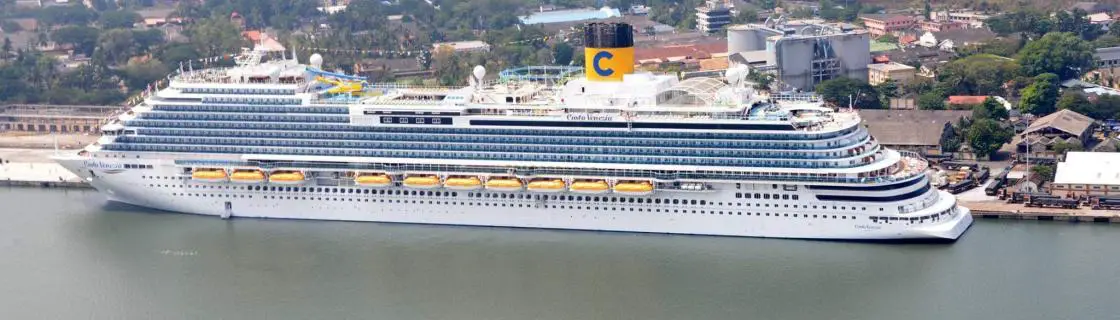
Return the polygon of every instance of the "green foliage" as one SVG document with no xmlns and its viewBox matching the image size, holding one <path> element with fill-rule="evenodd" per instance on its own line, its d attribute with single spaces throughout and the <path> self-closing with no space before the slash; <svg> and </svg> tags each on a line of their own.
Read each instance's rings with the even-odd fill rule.
<svg viewBox="0 0 1120 320">
<path fill-rule="evenodd" d="M 848 106 L 850 96 L 855 107 L 862 109 L 880 109 L 884 108 L 881 102 L 879 94 L 876 89 L 864 81 L 856 80 L 848 78 L 838 78 L 824 81 L 816 85 L 815 90 L 826 102 L 836 106 Z"/>
<path fill-rule="evenodd" d="M 135 12 L 131 11 L 120 10 L 118 11 L 111 11 L 103 12 L 98 20 L 98 21 L 102 29 L 126 28 L 131 29 L 136 22 L 141 21 L 141 16 Z"/>
<path fill-rule="evenodd" d="M 771 73 L 761 72 L 748 72 L 747 80 L 754 83 L 753 88 L 757 90 L 766 91 L 770 91 L 772 85 L 775 80 L 775 75 Z"/>
<path fill-rule="evenodd" d="M 1098 49 L 1100 48 L 1113 47 L 1120 46 L 1120 37 L 1110 34 L 1099 37 L 1091 42 L 1091 46 Z M 1114 28 L 1110 30 L 1120 30 L 1120 28 Z"/>
<path fill-rule="evenodd" d="M 938 91 L 930 91 L 920 94 L 917 98 L 916 103 L 918 108 L 924 110 L 943 110 L 947 108 L 945 103 L 946 97 Z"/>
<path fill-rule="evenodd" d="M 1052 15 L 1050 13 L 1031 9 L 1025 9 L 991 17 L 984 23 L 994 32 L 1001 35 L 1008 35 L 1016 33 L 1020 33 L 1033 39 L 1037 39 L 1050 32 L 1070 32 L 1083 39 L 1092 41 L 1104 33 L 1100 27 L 1090 23 L 1085 12 L 1077 9 L 1072 13 L 1061 11 L 1057 12 Z"/>
<path fill-rule="evenodd" d="M 17 32 L 22 31 L 22 28 L 17 22 L 9 20 L 2 20 L 0 23 L 0 30 L 6 33 L 13 33 Z"/>
<path fill-rule="evenodd" d="M 71 5 L 50 6 L 37 10 L 37 18 L 40 25 L 47 26 L 74 25 L 87 25 L 97 19 L 97 13 L 80 4 L 75 4 Z"/>
<path fill-rule="evenodd" d="M 126 66 L 122 70 L 127 79 L 126 83 L 130 89 L 137 90 L 143 90 L 149 84 L 162 79 L 170 73 L 170 68 L 157 59 L 152 59 L 145 62 L 135 63 L 131 63 Z"/>
<path fill-rule="evenodd" d="M 979 157 L 984 156 L 989 157 L 1001 148 L 1003 144 L 1008 143 L 1013 135 L 1013 131 L 1009 128 L 1005 128 L 997 121 L 990 119 L 974 119 L 967 132 L 967 141 L 973 152 Z"/>
<path fill-rule="evenodd" d="M 1053 181 L 1055 173 L 1055 167 L 1051 165 L 1034 165 L 1030 170 L 1033 175 L 1037 176 L 1042 177 L 1044 181 Z"/>
<path fill-rule="evenodd" d="M 1048 33 L 1040 39 L 1029 42 L 1019 53 L 1018 61 L 1022 66 L 1023 75 L 1034 76 L 1046 73 L 1052 73 L 1058 75 L 1060 79 L 1068 79 L 1075 78 L 1092 69 L 1094 62 L 1094 49 L 1090 43 L 1079 38 L 1071 33 Z"/>
<path fill-rule="evenodd" d="M 989 54 L 976 54 L 947 63 L 939 68 L 938 79 L 947 95 L 1003 95 L 1003 85 L 1018 75 L 1021 68 L 1019 64 L 1011 59 Z"/>
<path fill-rule="evenodd" d="M 128 29 L 113 29 L 102 33 L 98 40 L 98 49 L 97 54 L 107 62 L 114 65 L 118 64 L 122 64 L 128 61 L 128 59 L 137 53 L 139 49 L 134 39 L 132 31 Z"/>
<path fill-rule="evenodd" d="M 1105 34 L 1105 32 L 1100 25 L 1092 24 L 1088 17 L 1088 13 L 1080 9 L 1075 9 L 1072 11 L 1059 11 L 1055 12 L 1052 18 L 1054 28 L 1051 32 L 1066 32 L 1074 34 L 1087 41 L 1092 41 Z"/>
<path fill-rule="evenodd" d="M 84 54 L 88 56 L 92 55 L 97 45 L 100 34 L 100 30 L 91 27 L 81 26 L 66 26 L 52 31 L 50 36 L 53 41 L 64 44 L 70 44 L 74 46 L 76 51 Z"/>
<path fill-rule="evenodd" d="M 258 29 L 269 27 L 284 30 L 291 30 L 299 27 L 300 21 L 312 19 L 322 14 L 315 8 L 322 5 L 323 1 L 309 0 L 210 0 L 206 1 L 180 1 L 174 15 L 197 20 L 208 18 L 220 18 L 227 19 L 236 11 L 243 19 L 247 28 Z M 348 8 L 347 12 L 356 7 L 362 12 L 360 8 L 367 4 L 380 5 L 380 1 L 353 1 Z"/>
<path fill-rule="evenodd" d="M 190 38 L 190 43 L 194 46 L 195 50 L 205 57 L 210 57 L 237 52 L 241 48 L 248 45 L 247 41 L 241 37 L 239 29 L 231 23 L 228 19 L 220 18 L 213 18 L 198 21 L 185 31 Z"/>
<path fill-rule="evenodd" d="M 1056 109 L 1068 109 L 1077 112 L 1077 110 L 1082 110 L 1090 105 L 1091 103 L 1086 96 L 1074 90 L 1070 90 L 1063 92 L 1057 102 Z"/>
<path fill-rule="evenodd" d="M 992 97 L 988 97 L 982 104 L 974 106 L 972 110 L 973 111 L 972 116 L 973 119 L 990 119 L 998 121 L 1008 120 L 1009 114 L 1007 109 Z"/>
<path fill-rule="evenodd" d="M 1108 95 L 1102 95 L 1097 97 L 1091 101 L 1081 94 L 1069 90 L 1062 95 L 1057 104 L 1058 109 L 1067 109 L 1087 116 L 1094 119 L 1099 120 L 1113 119 L 1120 118 L 1120 96 Z"/>
<path fill-rule="evenodd" d="M 571 64 L 574 52 L 574 48 L 568 44 L 564 42 L 558 42 L 552 46 L 552 55 L 553 59 L 552 63 L 555 65 L 567 65 Z"/>
<path fill-rule="evenodd" d="M 819 14 L 822 19 L 833 21 L 838 20 L 852 22 L 856 20 L 862 7 L 860 2 L 853 1 L 845 1 L 844 6 L 839 6 L 831 0 L 819 0 Z"/>
<path fill-rule="evenodd" d="M 1064 156 L 1067 152 L 1074 151 L 1084 151 L 1084 146 L 1079 143 L 1073 143 L 1064 141 L 1060 141 L 1051 146 L 1051 150 L 1056 153 Z"/>
<path fill-rule="evenodd" d="M 941 149 L 945 152 L 958 152 L 961 146 L 962 140 L 957 128 L 954 127 L 953 130 L 943 130 L 941 139 L 940 140 Z"/>
<path fill-rule="evenodd" d="M 106 66 L 94 64 L 82 66 L 68 73 L 59 73 L 54 59 L 37 52 L 23 52 L 8 63 L 0 64 L 0 102 L 9 103 L 94 104 L 108 105 L 116 103 L 124 99 L 124 95 L 118 89 L 116 85 L 118 80 Z"/>
<path fill-rule="evenodd" d="M 1014 57 L 1021 48 L 1022 44 L 1018 41 L 1013 39 L 994 39 L 983 43 L 975 44 L 970 44 L 956 49 L 957 53 L 962 56 L 967 56 L 981 54 L 989 54 L 1002 57 Z"/>
<path fill-rule="evenodd" d="M 1050 73 L 1046 73 L 1035 77 L 1034 82 L 1020 92 L 1020 100 L 1018 108 L 1021 112 L 1039 116 L 1043 116 L 1054 112 L 1059 95 L 1058 76 Z"/>
<path fill-rule="evenodd" d="M 738 14 L 732 17 L 732 23 L 737 24 L 742 24 L 758 22 L 760 21 L 759 16 L 759 12 L 753 9 L 749 8 L 745 8 L 740 10 Z"/>
</svg>

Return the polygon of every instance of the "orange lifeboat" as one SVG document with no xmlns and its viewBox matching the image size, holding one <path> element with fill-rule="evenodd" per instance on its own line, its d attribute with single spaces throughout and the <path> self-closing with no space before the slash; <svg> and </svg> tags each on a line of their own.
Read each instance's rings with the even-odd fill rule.
<svg viewBox="0 0 1120 320">
<path fill-rule="evenodd" d="M 493 177 L 488 179 L 485 185 L 487 190 L 502 191 L 518 191 L 522 189 L 523 185 L 521 180 L 517 178 L 509 177 Z"/>
<path fill-rule="evenodd" d="M 358 173 L 354 179 L 355 184 L 366 187 L 384 187 L 392 185 L 392 180 L 387 174 L 381 173 Z"/>
<path fill-rule="evenodd" d="M 302 172 L 298 171 L 275 171 L 269 175 L 269 182 L 279 184 L 297 184 L 301 183 L 305 181 L 305 176 Z"/>
<path fill-rule="evenodd" d="M 230 180 L 237 183 L 259 183 L 265 181 L 265 174 L 261 170 L 255 169 L 235 169 L 230 176 Z"/>
<path fill-rule="evenodd" d="M 213 168 L 196 168 L 192 170 L 192 180 L 207 182 L 224 182 L 228 180 L 227 172 L 223 169 Z"/>
<path fill-rule="evenodd" d="M 440 186 L 440 177 L 433 175 L 411 175 L 404 178 L 403 185 L 406 187 L 420 189 L 429 189 L 436 188 Z"/>
<path fill-rule="evenodd" d="M 566 187 L 566 183 L 562 180 L 557 178 L 544 178 L 542 179 L 535 179 L 529 182 L 527 187 L 529 191 L 551 193 L 564 191 Z"/>
<path fill-rule="evenodd" d="M 453 176 L 446 179 L 443 186 L 449 189 L 460 190 L 472 190 L 477 189 L 482 187 L 481 179 L 475 176 Z"/>
<path fill-rule="evenodd" d="M 573 192 L 582 193 L 601 193 L 609 191 L 610 187 L 608 183 L 604 180 L 578 180 L 573 182 L 569 189 Z"/>
<path fill-rule="evenodd" d="M 636 195 L 643 195 L 648 194 L 653 192 L 654 188 L 653 184 L 648 181 L 621 181 L 616 183 L 613 189 L 616 193 Z"/>
</svg>

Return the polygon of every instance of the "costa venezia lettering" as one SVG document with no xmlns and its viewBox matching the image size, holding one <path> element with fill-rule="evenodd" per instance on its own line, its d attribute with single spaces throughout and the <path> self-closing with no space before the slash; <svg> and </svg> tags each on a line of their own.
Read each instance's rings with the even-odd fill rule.
<svg viewBox="0 0 1120 320">
<path fill-rule="evenodd" d="M 575 114 L 567 114 L 566 117 L 567 120 L 578 121 L 617 121 L 618 116 L 613 115 L 605 114 L 596 114 L 579 113 Z"/>
</svg>

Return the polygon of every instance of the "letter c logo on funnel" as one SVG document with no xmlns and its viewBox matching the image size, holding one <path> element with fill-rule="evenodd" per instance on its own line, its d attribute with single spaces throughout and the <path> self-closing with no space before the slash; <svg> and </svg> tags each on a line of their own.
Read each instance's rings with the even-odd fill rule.
<svg viewBox="0 0 1120 320">
<path fill-rule="evenodd" d="M 600 51 L 596 53 L 593 59 L 593 68 L 597 75 L 606 77 L 612 75 L 614 72 L 614 70 L 610 68 L 603 68 L 599 65 L 602 59 L 610 60 L 615 56 L 608 51 Z"/>
</svg>

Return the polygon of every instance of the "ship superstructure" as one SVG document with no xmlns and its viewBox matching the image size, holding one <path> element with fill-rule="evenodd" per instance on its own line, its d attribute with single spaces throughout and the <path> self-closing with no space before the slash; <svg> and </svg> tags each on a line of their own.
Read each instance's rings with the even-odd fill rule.
<svg viewBox="0 0 1120 320">
<path fill-rule="evenodd" d="M 235 67 L 185 71 L 174 76 L 168 85 L 103 127 L 103 137 L 77 154 L 59 157 L 58 161 L 115 201 L 179 212 L 221 216 L 364 221 L 824 239 L 957 239 L 972 222 L 968 209 L 958 206 L 953 196 L 930 187 L 925 160 L 913 153 L 881 148 L 852 110 L 827 108 L 810 95 L 779 96 L 758 94 L 745 81 L 747 70 L 729 69 L 725 78 L 690 78 L 633 72 L 631 28 L 623 24 L 588 25 L 585 75 L 569 68 L 524 68 L 525 74 L 486 81 L 486 69 L 474 68 L 469 86 L 450 88 L 367 83 L 365 79 L 321 70 L 322 58 L 314 54 L 305 66 L 294 58 L 264 59 L 259 52 L 246 52 Z"/>
</svg>

